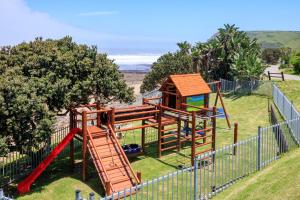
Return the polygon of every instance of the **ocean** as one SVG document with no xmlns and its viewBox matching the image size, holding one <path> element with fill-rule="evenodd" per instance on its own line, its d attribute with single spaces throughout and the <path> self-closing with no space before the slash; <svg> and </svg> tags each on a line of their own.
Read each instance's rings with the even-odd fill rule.
<svg viewBox="0 0 300 200">
<path fill-rule="evenodd" d="M 153 63 L 157 61 L 157 59 L 162 55 L 158 54 L 139 54 L 135 55 L 109 55 L 108 58 L 114 60 L 116 64 L 117 64 L 120 66 L 120 70 L 123 71 L 127 71 L 144 72 L 148 72 L 150 69 Z"/>
</svg>

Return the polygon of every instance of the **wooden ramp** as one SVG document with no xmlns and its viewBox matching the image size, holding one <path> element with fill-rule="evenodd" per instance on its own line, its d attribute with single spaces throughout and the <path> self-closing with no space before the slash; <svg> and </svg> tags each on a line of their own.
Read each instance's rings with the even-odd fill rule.
<svg viewBox="0 0 300 200">
<path fill-rule="evenodd" d="M 88 136 L 88 148 L 97 171 L 105 190 L 108 195 L 112 194 L 113 192 L 117 192 L 122 190 L 131 188 L 139 183 L 139 181 L 132 168 L 123 150 L 116 137 L 114 132 L 111 128 L 107 129 L 102 129 L 96 126 L 91 126 L 87 128 Z"/>
</svg>

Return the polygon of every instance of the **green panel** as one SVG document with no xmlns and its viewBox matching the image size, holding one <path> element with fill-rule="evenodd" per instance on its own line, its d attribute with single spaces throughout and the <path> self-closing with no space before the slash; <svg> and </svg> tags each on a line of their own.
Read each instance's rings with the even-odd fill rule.
<svg viewBox="0 0 300 200">
<path fill-rule="evenodd" d="M 188 105 L 197 106 L 203 108 L 205 104 L 205 99 L 204 95 L 200 95 L 196 96 L 193 96 L 187 97 L 187 103 Z M 189 107 L 187 107 L 187 111 L 199 111 L 200 109 Z"/>
</svg>

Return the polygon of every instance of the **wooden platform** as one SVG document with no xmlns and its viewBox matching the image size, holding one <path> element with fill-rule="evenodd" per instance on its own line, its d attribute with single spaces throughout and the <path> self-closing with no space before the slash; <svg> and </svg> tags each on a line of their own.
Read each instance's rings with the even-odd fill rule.
<svg viewBox="0 0 300 200">
<path fill-rule="evenodd" d="M 107 182 L 110 182 L 110 190 L 105 193 L 109 194 L 132 187 L 137 184 L 137 182 L 134 177 L 134 173 L 127 159 L 121 151 L 123 151 L 117 140 L 109 134 L 108 130 L 104 129 L 94 126 L 89 126 L 87 132 L 88 130 L 88 136 L 91 136 L 88 141 L 88 148 L 97 171 L 103 185 L 106 190 L 107 190 Z"/>
</svg>

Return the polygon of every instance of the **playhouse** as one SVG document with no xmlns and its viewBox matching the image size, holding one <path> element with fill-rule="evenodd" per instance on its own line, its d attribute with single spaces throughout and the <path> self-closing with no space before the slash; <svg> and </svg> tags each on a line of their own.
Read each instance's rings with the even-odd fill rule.
<svg viewBox="0 0 300 200">
<path fill-rule="evenodd" d="M 165 153 L 172 151 L 180 151 L 183 145 L 190 145 L 190 159 L 192 164 L 196 156 L 206 152 L 215 150 L 216 126 L 216 119 L 218 115 L 216 106 L 209 107 L 209 94 L 212 92 L 209 86 L 199 74 L 183 74 L 179 75 L 171 75 L 163 82 L 160 88 L 162 97 L 144 98 L 141 105 L 122 108 L 116 108 L 102 107 L 97 103 L 79 106 L 70 110 L 70 132 L 67 136 L 33 172 L 23 181 L 18 186 L 18 192 L 24 193 L 29 191 L 31 185 L 66 145 L 70 145 L 70 155 L 72 166 L 74 163 L 74 139 L 82 141 L 82 177 L 85 182 L 88 171 L 88 154 L 92 160 L 107 195 L 141 183 L 141 173 L 134 172 L 128 159 L 128 148 L 134 149 L 134 157 L 145 153 L 146 143 L 146 134 L 147 128 L 152 128 L 155 132 L 156 138 L 152 141 L 156 144 L 158 160 Z M 125 147 L 120 144 L 120 135 L 133 130 L 140 130 L 137 134 L 141 134 L 140 146 L 129 146 Z M 223 106 L 223 104 L 219 87 L 216 98 L 220 98 Z M 128 123 L 132 123 L 132 126 L 121 126 Z M 208 158 L 212 164 L 215 158 Z M 134 122 L 142 122 L 139 124 Z"/>
<path fill-rule="evenodd" d="M 202 108 L 208 108 L 209 95 L 212 91 L 208 85 L 199 74 L 183 74 L 179 75 L 170 75 L 166 81 L 162 85 L 160 89 L 162 93 L 162 105 L 172 108 L 180 110 L 191 111 L 198 111 Z M 196 108 L 190 106 L 192 106 L 198 107 Z"/>
</svg>

